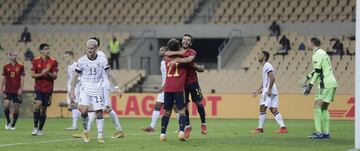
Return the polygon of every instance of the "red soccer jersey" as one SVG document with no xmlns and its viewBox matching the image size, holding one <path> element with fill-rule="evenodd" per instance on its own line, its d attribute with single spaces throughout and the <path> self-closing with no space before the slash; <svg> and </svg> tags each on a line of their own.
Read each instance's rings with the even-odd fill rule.
<svg viewBox="0 0 360 151">
<path fill-rule="evenodd" d="M 166 69 L 167 73 L 166 74 L 166 79 L 164 87 L 164 92 L 183 92 L 187 73 L 188 64 L 179 64 L 177 63 L 171 67 L 169 66 L 168 65 L 168 64 L 171 60 L 171 58 L 167 57 L 165 59 Z"/>
<path fill-rule="evenodd" d="M 194 64 L 194 62 L 193 60 L 190 64 L 190 65 L 187 70 L 188 70 L 188 72 L 186 78 L 186 82 L 184 83 L 189 84 L 190 84 L 198 81 L 197 74 L 196 70 L 195 69 L 192 65 Z M 196 57 L 196 51 L 192 49 L 189 48 L 183 55 L 185 57 L 193 56 Z"/>
<path fill-rule="evenodd" d="M 54 73 L 58 71 L 58 66 L 57 62 L 54 58 L 50 57 L 48 59 L 44 60 L 40 57 L 37 57 L 32 60 L 32 66 L 31 70 L 35 72 L 37 74 L 41 73 L 43 69 L 50 68 L 49 72 L 52 73 Z M 40 77 L 36 78 L 35 79 L 35 84 L 34 88 L 37 90 L 38 90 L 43 93 L 49 93 L 53 92 L 54 82 L 55 79 L 51 77 L 47 74 L 44 75 Z"/>
<path fill-rule="evenodd" d="M 17 93 L 20 88 L 21 80 L 22 76 L 24 76 L 25 75 L 24 66 L 23 64 L 17 63 L 13 64 L 9 63 L 9 64 L 4 65 L 3 69 L 3 73 L 2 74 L 5 78 L 5 88 L 4 92 L 7 93 Z"/>
</svg>

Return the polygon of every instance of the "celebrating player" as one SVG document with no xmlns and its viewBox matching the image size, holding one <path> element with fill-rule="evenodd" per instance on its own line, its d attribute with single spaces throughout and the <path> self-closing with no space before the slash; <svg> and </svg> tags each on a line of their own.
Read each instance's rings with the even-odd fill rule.
<svg viewBox="0 0 360 151">
<path fill-rule="evenodd" d="M 73 121 L 72 122 L 72 126 L 65 129 L 66 130 L 77 130 L 77 123 L 80 113 L 78 109 L 77 108 L 78 98 L 73 101 L 75 102 L 71 103 L 69 95 L 70 90 L 71 86 L 71 81 L 77 65 L 77 63 L 74 59 L 74 55 L 73 51 L 66 51 L 64 55 L 64 59 L 67 64 L 68 64 L 67 73 L 67 92 L 68 90 L 67 97 L 67 102 L 69 110 L 72 112 L 72 117 Z M 79 93 L 80 89 L 79 81 L 77 81 L 75 92 L 76 96 L 79 97 Z"/>
<path fill-rule="evenodd" d="M 164 104 L 165 114 L 163 115 L 161 124 L 162 124 L 161 130 L 160 141 L 166 141 L 166 132 L 173 106 L 177 108 L 179 112 L 179 132 L 178 137 L 180 141 L 185 141 L 185 136 L 184 132 L 186 119 L 185 112 L 184 86 L 187 72 L 187 64 L 181 64 L 175 63 L 174 65 L 170 65 L 171 57 L 166 57 L 165 59 L 167 75 L 166 73 L 166 79 L 164 87 Z M 174 39 L 170 39 L 167 44 L 169 51 L 179 51 L 180 47 L 179 41 Z"/>
<path fill-rule="evenodd" d="M 191 94 L 191 98 L 194 103 L 196 104 L 197 108 L 201 121 L 201 133 L 203 134 L 207 134 L 207 130 L 205 114 L 205 110 L 203 105 L 201 101 L 202 101 L 203 97 L 198 81 L 197 75 L 197 71 L 201 72 L 205 70 L 204 66 L 197 65 L 194 61 L 194 60 L 196 56 L 196 51 L 190 48 L 193 42 L 193 37 L 189 34 L 184 34 L 182 41 L 182 49 L 184 50 L 178 51 L 170 51 L 165 53 L 165 55 L 169 56 L 178 55 L 182 55 L 185 57 L 183 58 L 179 58 L 175 59 L 170 62 L 170 65 L 174 64 L 175 62 L 180 63 L 189 63 L 192 65 L 186 70 L 188 70 L 186 78 L 185 90 L 186 106 L 186 112 L 185 110 L 187 121 L 186 119 L 185 138 L 189 138 L 192 128 L 190 124 L 188 105 L 189 101 L 190 102 L 189 98 L 189 94 Z"/>
<path fill-rule="evenodd" d="M 314 70 L 309 74 L 307 75 L 307 79 L 305 82 L 309 81 L 309 82 L 304 93 L 306 95 L 310 94 L 313 85 L 319 80 L 319 86 L 315 96 L 314 115 L 314 120 L 316 132 L 315 132 L 308 138 L 315 139 L 329 139 L 330 135 L 329 131 L 330 117 L 328 109 L 329 104 L 333 101 L 337 85 L 337 82 L 333 74 L 330 60 L 328 54 L 323 49 L 319 48 L 321 42 L 317 37 L 311 38 L 310 47 L 313 51 L 312 61 Z"/>
<path fill-rule="evenodd" d="M 24 65 L 20 63 L 18 63 L 17 58 L 17 52 L 11 52 L 9 55 L 10 61 L 11 62 L 3 66 L 2 80 L 0 88 L 0 95 L 3 95 L 3 91 L 5 93 L 5 97 L 3 102 L 3 106 L 6 119 L 5 129 L 15 130 L 15 127 L 19 114 L 20 105 L 22 101 L 22 97 L 21 97 L 23 90 L 25 72 L 24 69 Z M 12 104 L 14 109 L 12 117 L 13 117 L 13 121 L 11 124 L 10 115 L 10 105 Z M 5 85 L 5 90 L 3 89 L 4 87 Z"/>
<path fill-rule="evenodd" d="M 287 133 L 288 131 L 283 121 L 282 117 L 277 108 L 278 108 L 278 93 L 277 88 L 275 84 L 275 75 L 274 70 L 272 66 L 268 61 L 268 60 L 270 56 L 268 52 L 267 51 L 263 51 L 259 54 L 258 59 L 262 66 L 263 64 L 262 78 L 262 82 L 260 86 L 253 94 L 254 97 L 261 93 L 260 104 L 260 108 L 259 123 L 258 128 L 257 128 L 252 132 L 259 133 L 263 133 L 264 131 L 263 129 L 266 117 L 266 110 L 268 107 L 273 114 L 276 120 L 280 127 L 280 129 L 277 133 Z"/>
<path fill-rule="evenodd" d="M 43 127 L 45 123 L 46 119 L 46 113 L 47 107 L 51 106 L 51 99 L 54 85 L 54 81 L 57 77 L 58 67 L 57 61 L 54 58 L 50 57 L 50 47 L 47 43 L 43 43 L 39 45 L 40 57 L 37 57 L 32 60 L 32 76 L 35 80 L 35 100 L 34 107 L 35 105 L 34 114 L 34 127 L 32 133 L 33 136 L 43 136 Z"/>
</svg>

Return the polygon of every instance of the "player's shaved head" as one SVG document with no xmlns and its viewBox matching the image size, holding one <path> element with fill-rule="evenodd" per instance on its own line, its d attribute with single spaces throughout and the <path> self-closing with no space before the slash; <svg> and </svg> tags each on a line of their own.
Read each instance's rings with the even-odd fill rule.
<svg viewBox="0 0 360 151">
<path fill-rule="evenodd" d="M 168 49 L 171 51 L 178 51 L 180 48 L 180 42 L 178 40 L 174 39 L 170 39 L 167 44 Z"/>
<path fill-rule="evenodd" d="M 263 51 L 261 52 L 264 57 L 264 60 L 267 61 L 268 61 L 268 60 L 270 56 L 269 52 L 265 51 Z"/>
<path fill-rule="evenodd" d="M 87 47 L 98 47 L 98 42 L 97 41 L 93 39 L 89 39 L 87 42 Z"/>
</svg>

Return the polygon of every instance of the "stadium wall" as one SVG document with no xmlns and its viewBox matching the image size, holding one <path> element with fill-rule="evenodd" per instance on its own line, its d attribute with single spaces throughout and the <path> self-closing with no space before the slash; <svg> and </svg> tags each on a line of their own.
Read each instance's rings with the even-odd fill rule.
<svg viewBox="0 0 360 151">
<path fill-rule="evenodd" d="M 189 33 L 193 34 L 195 38 L 227 38 L 229 33 L 234 29 L 242 31 L 241 37 L 251 37 L 260 35 L 268 31 L 269 24 L 229 24 L 225 25 L 215 24 L 183 24 L 185 25 L 5 25 L 0 27 L 0 33 L 5 32 L 16 32 L 21 33 L 24 27 L 27 26 L 30 32 L 129 32 L 132 37 L 139 37 L 145 29 L 150 30 L 156 31 L 156 38 L 168 38 L 181 37 L 185 33 Z M 355 35 L 355 22 L 345 23 L 339 23 L 333 22 L 331 23 L 306 23 L 280 24 L 282 31 L 291 31 L 306 35 Z"/>
<path fill-rule="evenodd" d="M 205 94 L 203 102 L 206 108 L 208 118 L 230 118 L 253 119 L 258 119 L 259 97 L 253 98 L 251 94 Z M 120 98 L 112 94 L 110 98 L 113 108 L 120 117 L 124 117 L 141 118 L 146 117 L 151 118 L 152 110 L 155 104 L 157 95 L 156 93 L 127 93 Z M 306 96 L 299 94 L 281 94 L 279 97 L 279 109 L 285 119 L 313 119 L 313 113 L 314 95 Z M 335 95 L 335 102 L 331 104 L 329 109 L 332 119 L 345 120 L 354 120 L 354 95 Z M 61 109 L 58 104 L 66 100 L 66 93 L 54 93 L 51 106 L 48 110 L 48 117 L 60 117 L 62 112 L 63 117 L 71 117 L 71 113 L 67 111 L 66 107 Z M 32 117 L 33 101 L 34 96 L 33 93 L 27 93 L 23 96 L 24 101 L 21 107 L 21 117 Z M 198 118 L 196 107 L 193 103 L 190 107 L 190 113 L 191 117 Z M 269 112 L 267 117 L 273 118 L 272 114 Z"/>
</svg>

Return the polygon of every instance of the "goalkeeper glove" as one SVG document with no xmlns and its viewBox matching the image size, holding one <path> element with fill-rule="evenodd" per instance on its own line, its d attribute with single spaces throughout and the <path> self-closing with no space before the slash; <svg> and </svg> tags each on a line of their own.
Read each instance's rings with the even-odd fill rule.
<svg viewBox="0 0 360 151">
<path fill-rule="evenodd" d="M 308 84 L 306 87 L 305 92 L 304 90 L 304 95 L 309 95 L 311 91 L 313 84 Z"/>
</svg>

